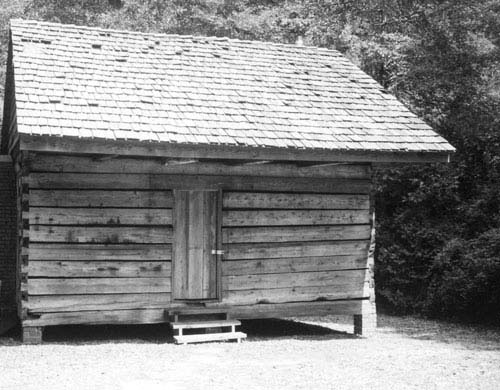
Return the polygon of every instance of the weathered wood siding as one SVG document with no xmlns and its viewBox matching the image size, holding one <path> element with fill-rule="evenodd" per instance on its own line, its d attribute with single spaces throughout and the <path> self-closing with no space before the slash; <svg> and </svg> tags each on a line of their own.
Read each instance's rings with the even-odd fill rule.
<svg viewBox="0 0 500 390">
<path fill-rule="evenodd" d="M 29 243 L 26 247 L 24 309 L 28 314 L 23 323 L 27 326 L 80 323 L 160 322 L 164 320 L 164 310 L 184 303 L 171 301 L 171 268 L 173 229 L 173 189 L 222 189 L 222 241 L 225 254 L 221 263 L 222 302 L 210 305 L 235 305 L 243 318 L 252 317 L 252 305 L 259 303 L 290 304 L 277 307 L 277 312 L 307 312 L 307 307 L 298 303 L 319 300 L 346 300 L 342 303 L 316 303 L 318 310 L 327 312 L 336 306 L 341 313 L 358 313 L 360 309 L 358 298 L 362 298 L 370 233 L 370 167 L 366 165 L 346 165 L 296 168 L 291 164 L 247 165 L 203 164 L 174 165 L 158 159 L 120 158 L 113 159 L 31 153 L 23 162 L 25 199 L 27 203 L 23 210 L 23 237 Z M 260 304 L 254 316 L 269 316 Z"/>
<path fill-rule="evenodd" d="M 27 287 L 27 311 L 36 315 L 47 313 L 68 313 L 60 316 L 63 323 L 76 316 L 79 311 L 81 317 L 94 310 L 103 312 L 121 310 L 164 308 L 170 304 L 171 278 L 172 209 L 173 203 L 172 191 L 164 188 L 153 190 L 147 183 L 129 180 L 129 175 L 118 172 L 114 174 L 115 180 L 103 184 L 100 174 L 82 174 L 88 179 L 69 183 L 73 179 L 78 178 L 82 175 L 74 173 L 74 166 L 63 166 L 73 159 L 63 156 L 34 155 L 24 162 L 29 173 L 27 184 L 29 188 L 29 208 L 22 213 L 25 221 L 25 236 L 29 236 L 29 259 Z M 52 165 L 44 166 L 46 158 L 64 165 L 58 168 Z M 52 181 L 43 179 L 47 175 L 53 177 Z M 107 162 L 94 161 L 103 165 Z"/>
<path fill-rule="evenodd" d="M 39 175 L 32 172 L 30 176 L 29 211 L 24 212 L 25 220 L 29 221 L 29 250 L 28 309 L 33 312 L 90 310 L 89 308 L 104 310 L 164 307 L 169 304 L 171 287 L 172 199 L 172 191 L 152 191 L 144 187 L 130 190 L 122 190 L 119 185 L 112 190 L 70 188 L 66 189 L 54 189 L 51 184 L 40 181 L 31 181 Z"/>
<path fill-rule="evenodd" d="M 296 302 L 305 301 L 362 298 L 370 233 L 369 195 L 365 193 L 355 194 L 323 194 L 299 192 L 276 193 L 266 192 L 225 192 L 223 198 L 223 241 L 226 251 L 222 265 L 224 302 L 237 305 L 246 304 Z"/>
</svg>

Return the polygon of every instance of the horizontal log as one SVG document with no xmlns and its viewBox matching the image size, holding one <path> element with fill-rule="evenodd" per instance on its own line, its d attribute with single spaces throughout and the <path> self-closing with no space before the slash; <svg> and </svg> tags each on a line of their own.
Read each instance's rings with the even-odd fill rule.
<svg viewBox="0 0 500 390">
<path fill-rule="evenodd" d="M 263 289 L 275 288 L 324 286 L 343 285 L 349 284 L 363 286 L 366 270 L 324 271 L 315 272 L 268 274 L 225 276 L 222 277 L 222 288 L 224 291 L 247 290 L 252 289 L 256 290 Z"/>
<path fill-rule="evenodd" d="M 448 162 L 453 152 L 416 152 L 402 151 L 340 150 L 306 148 L 302 149 L 281 147 L 256 147 L 225 145 L 215 145 L 184 143 L 154 142 L 146 142 L 138 140 L 116 140 L 80 137 L 53 137 L 25 134 L 20 134 L 20 149 L 43 152 L 101 154 L 110 155 L 123 155 L 156 157 L 207 159 L 235 159 L 296 161 L 355 162 L 401 162 L 405 163 L 414 162 L 424 163 L 429 162 Z"/>
<path fill-rule="evenodd" d="M 257 227 L 227 227 L 222 229 L 222 236 L 223 243 L 248 243 L 306 241 L 352 240 L 362 240 L 370 238 L 370 225 L 336 225 L 334 226 L 291 226 L 269 227 L 265 226 Z"/>
<path fill-rule="evenodd" d="M 82 324 L 92 325 L 105 324 L 140 324 L 159 323 L 166 322 L 165 313 L 164 309 L 161 308 L 157 309 L 118 310 L 106 310 L 86 311 L 68 312 L 46 313 L 42 314 L 39 318 L 26 320 L 22 322 L 22 327 L 31 326 L 48 326 L 59 325 Z"/>
<path fill-rule="evenodd" d="M 368 240 L 362 241 L 331 241 L 327 242 L 323 241 L 298 243 L 269 243 L 261 244 L 257 243 L 251 244 L 226 244 L 222 246 L 225 251 L 224 260 L 253 259 L 281 258 L 298 257 L 345 255 L 362 255 L 367 256 L 368 244 Z"/>
<path fill-rule="evenodd" d="M 27 308 L 31 313 L 54 312 L 83 311 L 96 310 L 103 311 L 108 310 L 131 309 L 154 308 L 164 308 L 170 305 L 171 301 L 171 293 L 147 293 L 145 294 L 102 294 L 80 295 L 58 295 L 36 296 L 30 296 L 27 303 Z"/>
<path fill-rule="evenodd" d="M 25 162 L 29 167 L 30 171 L 47 172 L 103 173 L 124 173 L 171 174 L 220 175 L 266 176 L 287 177 L 312 177 L 370 179 L 370 166 L 366 164 L 336 164 L 317 166 L 299 167 L 295 164 L 277 163 L 250 165 L 225 164 L 221 162 L 208 162 L 184 164 L 165 164 L 165 159 L 144 159 L 121 157 L 105 160 L 84 156 L 44 154 L 38 154 L 29 158 Z"/>
<path fill-rule="evenodd" d="M 271 304 L 249 305 L 240 305 L 231 306 L 231 317 L 238 319 L 265 318 L 280 318 L 308 316 L 343 315 L 348 315 L 361 314 L 362 300 L 338 300 L 340 301 L 308 302 L 285 303 Z"/>
<path fill-rule="evenodd" d="M 223 211 L 222 226 L 276 226 L 299 225 L 323 225 L 346 224 L 368 224 L 370 219 L 368 210 L 259 210 L 243 211 L 227 210 Z"/>
<path fill-rule="evenodd" d="M 365 296 L 363 290 L 363 285 L 347 284 L 345 285 L 305 287 L 281 288 L 253 290 L 224 291 L 223 295 L 223 303 L 232 305 L 281 303 L 326 300 L 349 299 L 354 299 L 369 298 L 369 295 Z"/>
<path fill-rule="evenodd" d="M 278 273 L 306 272 L 317 271 L 327 271 L 351 269 L 361 269 L 367 267 L 367 256 L 341 255 L 343 256 L 309 257 L 283 258 L 227 261 L 222 262 L 222 275 L 227 276 Z"/>
<path fill-rule="evenodd" d="M 173 204 L 173 196 L 171 191 L 122 191 L 80 190 L 42 190 L 30 189 L 29 197 L 30 207 L 36 206 L 51 207 L 119 207 L 142 208 L 172 208 Z"/>
<path fill-rule="evenodd" d="M 28 293 L 31 295 L 49 295 L 82 294 L 107 294 L 130 293 L 163 293 L 170 292 L 170 278 L 84 278 L 34 279 L 28 278 Z"/>
<path fill-rule="evenodd" d="M 90 227 L 70 226 L 48 225 L 30 225 L 30 242 L 56 242 L 79 243 L 92 243 L 115 244 L 121 243 L 156 244 L 167 244 L 172 242 L 172 237 L 173 233 L 171 227 L 150 227 L 146 226 L 140 227 L 110 227 L 106 226 Z"/>
<path fill-rule="evenodd" d="M 39 189 L 138 189 L 146 190 L 195 189 L 220 189 L 258 191 L 274 191 L 342 193 L 367 194 L 370 190 L 370 180 L 335 179 L 327 180 L 319 178 L 293 178 L 238 176 L 168 175 L 136 174 L 112 174 L 72 173 L 31 173 L 28 180 L 30 188 Z"/>
<path fill-rule="evenodd" d="M 30 224 L 51 225 L 172 225 L 172 209 L 151 209 L 119 208 L 58 208 L 30 207 L 29 212 L 23 212 L 23 219 L 29 219 Z"/>
<path fill-rule="evenodd" d="M 214 304 L 207 304 L 208 311 L 212 307 L 226 307 L 234 319 L 267 318 L 281 318 L 305 316 L 338 315 L 346 315 L 361 314 L 361 308 L 363 300 L 339 300 L 337 301 L 303 302 L 253 305 L 237 305 L 233 306 Z M 129 310 L 106 310 L 44 313 L 38 318 L 29 319 L 22 322 L 22 326 L 44 326 L 78 324 L 87 324 L 91 325 L 102 324 L 143 324 L 168 322 L 165 313 L 168 308 Z M 171 305 L 171 307 L 178 307 L 178 305 Z"/>
<path fill-rule="evenodd" d="M 146 244 L 138 245 L 121 245 L 113 244 L 109 245 L 99 244 L 44 244 L 30 243 L 28 251 L 30 260 L 56 260 L 75 261 L 98 260 L 107 261 L 120 260 L 167 261 L 171 260 L 171 245 L 152 245 Z"/>
<path fill-rule="evenodd" d="M 315 194 L 266 193 L 225 192 L 223 195 L 223 208 L 254 209 L 355 209 L 369 209 L 369 195 L 357 195 L 353 194 L 349 195 Z"/>
<path fill-rule="evenodd" d="M 171 263 L 166 261 L 162 262 L 158 261 L 154 262 L 148 261 L 30 261 L 28 271 L 29 277 L 39 277 L 64 278 L 77 277 L 81 278 L 112 277 L 170 277 L 171 273 Z"/>
</svg>

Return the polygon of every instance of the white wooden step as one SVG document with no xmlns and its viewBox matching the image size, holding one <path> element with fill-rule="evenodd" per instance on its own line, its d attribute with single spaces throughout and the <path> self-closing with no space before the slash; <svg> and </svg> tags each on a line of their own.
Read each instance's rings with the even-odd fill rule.
<svg viewBox="0 0 500 390">
<path fill-rule="evenodd" d="M 179 308 L 168 310 L 168 311 L 170 315 L 181 315 L 204 314 L 218 314 L 222 313 L 227 314 L 228 310 L 228 308 L 221 308 L 213 307 L 215 308 L 207 307 L 181 307 L 183 308 Z"/>
<path fill-rule="evenodd" d="M 237 326 L 241 325 L 241 322 L 237 320 L 212 320 L 208 321 L 176 322 L 169 323 L 173 329 L 194 329 L 205 328 L 224 327 Z"/>
<path fill-rule="evenodd" d="M 174 336 L 176 343 L 181 344 L 193 343 L 202 342 L 216 341 L 231 340 L 238 340 L 238 342 L 247 337 L 245 333 L 241 332 L 229 332 L 225 333 L 218 333 L 198 334 L 190 335 Z"/>
</svg>

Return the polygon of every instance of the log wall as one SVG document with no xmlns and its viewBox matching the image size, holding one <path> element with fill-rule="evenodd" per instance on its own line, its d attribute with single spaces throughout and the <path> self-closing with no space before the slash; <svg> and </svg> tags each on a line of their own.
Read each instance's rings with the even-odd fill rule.
<svg viewBox="0 0 500 390">
<path fill-rule="evenodd" d="M 23 326 L 39 326 L 69 323 L 135 323 L 164 321 L 164 310 L 184 304 L 171 301 L 171 273 L 173 189 L 222 189 L 222 241 L 225 254 L 221 263 L 222 302 L 210 304 L 235 306 L 242 317 L 266 316 L 262 303 L 280 313 L 306 313 L 309 309 L 300 302 L 318 301 L 313 307 L 322 313 L 338 306 L 338 314 L 360 313 L 360 299 L 366 296 L 364 288 L 371 227 L 370 206 L 370 167 L 366 165 L 337 165 L 299 168 L 291 164 L 243 165 L 234 166 L 220 163 L 166 164 L 164 160 L 35 154 L 31 153 L 23 161 L 26 205 L 22 214 L 28 259 L 24 268 L 26 293 L 22 305 L 27 314 Z"/>
<path fill-rule="evenodd" d="M 370 231 L 369 194 L 318 194 L 314 193 L 226 192 L 223 197 L 223 240 L 226 252 L 222 266 L 224 302 L 235 304 L 275 303 L 339 299 L 362 298 Z"/>
<path fill-rule="evenodd" d="M 30 176 L 29 211 L 25 211 L 25 219 L 29 221 L 29 251 L 28 308 L 31 312 L 132 309 L 166 307 L 170 302 L 170 284 L 172 228 L 172 191 L 158 191 L 143 189 L 123 190 L 124 185 L 110 191 L 84 188 L 53 189 L 51 185 L 31 180 L 39 175 L 32 172 Z"/>
</svg>

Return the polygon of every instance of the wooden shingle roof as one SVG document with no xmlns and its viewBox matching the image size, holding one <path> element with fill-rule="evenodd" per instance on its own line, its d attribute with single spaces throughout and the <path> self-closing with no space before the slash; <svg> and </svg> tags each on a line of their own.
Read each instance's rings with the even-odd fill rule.
<svg viewBox="0 0 500 390">
<path fill-rule="evenodd" d="M 274 148 L 320 150 L 325 151 L 450 153 L 455 149 L 372 79 L 337 51 L 319 48 L 220 38 L 137 33 L 33 21 L 11 20 L 11 27 L 18 129 L 21 134 L 92 139 L 139 141 L 158 143 L 235 146 L 241 148 Z"/>
</svg>

